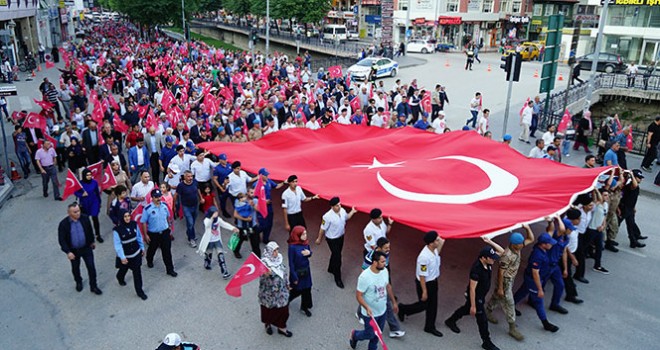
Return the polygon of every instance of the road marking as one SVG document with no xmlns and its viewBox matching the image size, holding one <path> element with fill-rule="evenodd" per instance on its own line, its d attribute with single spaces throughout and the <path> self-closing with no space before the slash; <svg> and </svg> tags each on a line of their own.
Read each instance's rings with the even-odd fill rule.
<svg viewBox="0 0 660 350">
<path fill-rule="evenodd" d="M 21 96 L 20 95 L 19 100 L 21 106 L 21 110 L 30 110 L 32 106 L 32 103 L 30 97 L 26 96 Z"/>
<path fill-rule="evenodd" d="M 642 258 L 647 258 L 647 256 L 641 253 L 639 253 L 635 251 L 628 249 L 619 248 L 620 251 L 628 253 Z"/>
</svg>

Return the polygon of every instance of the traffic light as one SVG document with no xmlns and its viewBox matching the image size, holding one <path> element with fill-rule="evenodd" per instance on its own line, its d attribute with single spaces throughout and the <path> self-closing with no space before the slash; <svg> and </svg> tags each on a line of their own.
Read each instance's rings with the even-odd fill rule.
<svg viewBox="0 0 660 350">
<path fill-rule="evenodd" d="M 501 56 L 501 63 L 500 67 L 506 72 L 506 81 L 508 81 L 512 78 L 513 81 L 518 82 L 520 75 L 522 61 L 522 57 L 520 53 L 512 53 L 505 56 Z M 514 60 L 514 55 L 515 57 L 515 63 Z M 513 77 L 510 76 L 513 74 Z"/>
<path fill-rule="evenodd" d="M 507 55 L 502 55 L 501 58 L 501 63 L 500 68 L 504 70 L 507 74 L 507 81 L 508 79 L 508 75 L 511 69 L 512 62 L 512 58 L 511 54 Z"/>
</svg>

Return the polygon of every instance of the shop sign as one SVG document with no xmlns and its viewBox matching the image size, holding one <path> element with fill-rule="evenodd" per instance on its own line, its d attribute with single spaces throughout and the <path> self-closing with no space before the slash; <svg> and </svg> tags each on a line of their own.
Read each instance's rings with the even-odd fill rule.
<svg viewBox="0 0 660 350">
<path fill-rule="evenodd" d="M 481 12 L 481 0 L 468 0 L 467 8 L 468 12 Z"/>
<path fill-rule="evenodd" d="M 532 20 L 531 23 L 533 25 L 542 25 L 542 20 Z"/>
<path fill-rule="evenodd" d="M 463 22 L 461 17 L 441 16 L 438 19 L 438 23 L 441 25 L 459 25 Z"/>
<path fill-rule="evenodd" d="M 366 15 L 365 17 L 365 21 L 368 23 L 381 23 L 382 19 L 382 17 L 378 15 Z"/>
<path fill-rule="evenodd" d="M 609 0 L 609 5 L 613 5 L 634 6 L 656 6 L 660 5 L 660 0 Z M 605 0 L 600 0 L 601 7 L 603 4 L 604 6 Z"/>
<path fill-rule="evenodd" d="M 527 24 L 530 22 L 530 18 L 526 16 L 510 16 L 509 21 L 510 23 L 523 24 Z"/>
<path fill-rule="evenodd" d="M 327 15 L 327 17 L 332 18 L 338 18 L 338 14 L 337 11 L 329 11 Z"/>
<path fill-rule="evenodd" d="M 362 0 L 361 4 L 364 6 L 375 6 L 380 5 L 380 0 Z"/>
<path fill-rule="evenodd" d="M 425 18 L 416 18 L 415 20 L 414 18 L 413 24 L 417 25 L 421 25 L 425 24 L 426 20 Z"/>
<path fill-rule="evenodd" d="M 578 21 L 582 21 L 584 23 L 598 23 L 600 18 L 599 15 L 575 15 L 574 18 L 574 20 Z"/>
<path fill-rule="evenodd" d="M 343 12 L 342 15 L 343 18 L 346 19 L 353 19 L 355 16 L 353 12 Z"/>
</svg>

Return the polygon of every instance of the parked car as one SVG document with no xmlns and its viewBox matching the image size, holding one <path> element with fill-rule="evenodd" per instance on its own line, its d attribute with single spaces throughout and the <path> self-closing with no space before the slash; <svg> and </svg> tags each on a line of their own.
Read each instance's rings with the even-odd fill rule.
<svg viewBox="0 0 660 350">
<path fill-rule="evenodd" d="M 540 53 L 539 46 L 529 43 L 529 44 L 525 43 L 521 45 L 521 51 L 520 51 L 523 61 L 530 61 L 538 59 Z M 502 56 L 507 56 L 511 54 L 516 52 L 516 49 L 509 49 L 504 52 Z"/>
<path fill-rule="evenodd" d="M 359 34 L 356 32 L 352 32 L 354 31 L 347 30 L 347 40 L 351 40 L 354 41 L 359 40 Z"/>
<path fill-rule="evenodd" d="M 418 52 L 426 54 L 427 53 L 432 53 L 436 50 L 435 49 L 434 43 L 428 40 L 420 39 L 414 39 L 407 43 L 407 52 Z"/>
<path fill-rule="evenodd" d="M 377 78 L 390 76 L 391 77 L 397 76 L 398 68 L 398 62 L 392 60 L 384 57 L 369 57 L 359 61 L 355 64 L 348 68 L 348 72 L 351 74 L 351 78 L 357 80 L 366 80 L 370 74 L 371 68 L 374 63 L 378 66 L 376 76 Z"/>
<path fill-rule="evenodd" d="M 323 29 L 323 40 L 326 41 L 336 41 L 334 40 L 344 41 L 348 39 L 347 34 L 348 31 L 345 25 L 336 25 L 332 24 L 330 25 L 326 25 Z"/>
<path fill-rule="evenodd" d="M 600 72 L 613 73 L 620 73 L 626 71 L 626 66 L 623 60 L 620 55 L 611 53 L 601 52 L 598 56 L 598 61 L 596 71 Z M 592 65 L 595 58 L 595 53 L 591 53 L 584 56 L 578 58 L 578 60 L 581 64 L 580 65 L 580 70 L 591 70 Z"/>
</svg>

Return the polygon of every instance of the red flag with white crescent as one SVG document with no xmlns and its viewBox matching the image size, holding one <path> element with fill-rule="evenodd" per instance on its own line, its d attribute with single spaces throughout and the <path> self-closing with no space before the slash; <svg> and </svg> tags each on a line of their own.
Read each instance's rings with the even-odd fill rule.
<svg viewBox="0 0 660 350">
<path fill-rule="evenodd" d="M 380 327 L 376 321 L 375 320 L 373 315 L 369 321 L 369 322 L 374 332 L 377 337 L 383 348 L 383 350 L 388 350 L 388 348 L 384 341 L 382 331 Z"/>
<path fill-rule="evenodd" d="M 432 110 L 431 101 L 431 93 L 428 91 L 426 91 L 422 99 L 421 98 L 421 103 L 422 109 L 426 112 L 430 114 Z"/>
<path fill-rule="evenodd" d="M 47 123 L 45 117 L 40 114 L 32 112 L 30 112 L 25 119 L 24 123 L 23 124 L 23 128 L 36 128 L 44 130 L 47 128 Z"/>
<path fill-rule="evenodd" d="M 124 134 L 128 131 L 129 127 L 123 122 L 117 113 L 116 112 L 113 118 L 113 126 L 114 130 L 123 134 Z"/>
<path fill-rule="evenodd" d="M 70 169 L 67 169 L 67 175 L 65 183 L 65 187 L 61 197 L 64 201 L 65 200 L 71 195 L 82 188 L 81 184 L 80 183 L 76 177 Z"/>
<path fill-rule="evenodd" d="M 303 189 L 327 199 L 336 195 L 336 188 L 342 188 L 342 202 L 349 207 L 354 206 L 365 213 L 377 207 L 397 222 L 423 231 L 436 230 L 445 238 L 477 238 L 487 234 L 501 234 L 518 227 L 523 223 L 532 223 L 566 210 L 578 194 L 591 191 L 601 173 L 608 171 L 607 167 L 586 169 L 568 166 L 545 159 L 529 159 L 510 147 L 482 137 L 476 133 L 452 132 L 439 135 L 412 128 L 384 129 L 332 123 L 325 128 L 313 131 L 306 128 L 295 128 L 281 131 L 250 143 L 202 143 L 198 146 L 214 153 L 226 153 L 230 159 L 240 158 L 243 170 L 255 173 L 262 167 L 268 168 L 272 179 L 281 180 L 295 172 Z M 547 186 L 558 178 L 571 178 L 560 186 Z M 543 198 L 543 205 L 538 205 L 538 198 Z"/>
<path fill-rule="evenodd" d="M 42 109 L 47 110 L 52 109 L 54 106 L 55 105 L 48 101 L 41 101 L 34 99 L 33 99 L 35 103 L 41 107 Z"/>
<path fill-rule="evenodd" d="M 566 109 L 559 124 L 557 128 L 557 132 L 560 133 L 565 134 L 566 130 L 567 130 L 571 123 L 571 116 L 570 112 Z"/>
<path fill-rule="evenodd" d="M 521 108 L 519 112 L 519 115 L 522 116 L 524 110 L 528 105 L 528 104 L 531 99 L 528 97 L 526 101 Z"/>
<path fill-rule="evenodd" d="M 110 166 L 107 166 L 103 174 L 102 180 L 103 181 L 99 182 L 101 190 L 105 190 L 113 187 L 117 185 L 117 182 L 114 174 Z"/>
<path fill-rule="evenodd" d="M 239 297 L 242 295 L 241 290 L 242 285 L 246 284 L 258 278 L 270 269 L 253 253 L 250 254 L 243 264 L 236 272 L 231 280 L 230 280 L 225 289 L 228 295 L 235 297 Z"/>
<path fill-rule="evenodd" d="M 87 165 L 87 169 L 90 170 L 92 174 L 94 179 L 100 184 L 103 180 L 103 168 L 104 170 L 103 164 L 104 166 L 103 161 L 100 161 L 96 163 L 88 166 Z"/>
<path fill-rule="evenodd" d="M 352 111 L 354 112 L 360 109 L 360 101 L 359 97 L 355 96 L 349 103 Z"/>
<path fill-rule="evenodd" d="M 328 71 L 331 78 L 338 78 L 343 76 L 342 70 L 341 66 L 337 65 L 336 66 L 332 66 L 328 67 Z"/>
<path fill-rule="evenodd" d="M 139 224 L 141 223 L 141 219 L 144 207 L 140 204 L 132 211 L 131 215 L 131 219 Z"/>
</svg>

